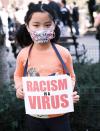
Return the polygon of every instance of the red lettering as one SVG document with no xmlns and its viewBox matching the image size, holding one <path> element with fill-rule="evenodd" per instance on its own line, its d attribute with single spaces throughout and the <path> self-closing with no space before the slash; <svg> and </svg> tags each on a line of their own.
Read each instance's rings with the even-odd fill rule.
<svg viewBox="0 0 100 131">
<path fill-rule="evenodd" d="M 67 101 L 68 95 L 66 94 L 64 94 L 60 96 L 60 98 L 61 102 L 62 100 L 61 107 L 65 108 L 68 107 L 69 103 L 68 99 Z"/>
<path fill-rule="evenodd" d="M 42 109 L 50 109 L 51 108 L 56 109 L 60 108 L 60 106 L 63 108 L 65 108 L 69 106 L 69 101 L 67 100 L 68 96 L 67 94 L 62 94 L 61 96 L 57 95 L 53 96 L 28 96 L 29 102 L 31 109 L 37 109 L 35 108 Z"/>
<path fill-rule="evenodd" d="M 46 85 L 45 81 L 40 81 L 39 85 L 40 83 L 40 91 L 46 91 L 46 87 L 43 86 Z"/>
<path fill-rule="evenodd" d="M 61 80 L 58 80 L 59 91 L 60 90 L 66 90 L 67 88 L 67 80 L 65 79 Z"/>
<path fill-rule="evenodd" d="M 59 99 L 59 95 L 55 95 L 57 96 L 51 96 L 51 102 L 52 108 L 56 109 L 60 107 Z"/>
<path fill-rule="evenodd" d="M 39 92 L 39 88 L 38 83 L 39 82 L 35 81 L 33 83 L 33 89 L 34 93 L 35 91 Z"/>
<path fill-rule="evenodd" d="M 42 96 L 41 99 L 42 97 L 42 101 L 43 109 L 50 109 L 50 103 L 49 96 Z"/>
<path fill-rule="evenodd" d="M 29 102 L 31 109 L 36 109 L 36 96 L 28 96 Z"/>
<path fill-rule="evenodd" d="M 41 106 L 41 97 L 39 96 L 37 96 L 37 105 L 38 109 L 39 109 L 43 108 Z"/>
<path fill-rule="evenodd" d="M 32 91 L 32 82 L 30 81 L 26 81 L 27 87 L 27 91 Z"/>
<path fill-rule="evenodd" d="M 50 91 L 50 81 L 48 79 L 47 84 L 47 91 Z"/>
<path fill-rule="evenodd" d="M 51 82 L 52 88 L 51 87 L 52 91 L 57 91 L 57 87 L 58 88 L 56 84 L 57 84 L 57 81 L 56 80 L 52 80 Z"/>
</svg>

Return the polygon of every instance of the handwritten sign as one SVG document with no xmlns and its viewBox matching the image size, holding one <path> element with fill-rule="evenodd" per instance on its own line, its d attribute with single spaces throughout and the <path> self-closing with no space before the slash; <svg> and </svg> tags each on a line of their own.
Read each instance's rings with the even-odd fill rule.
<svg viewBox="0 0 100 131">
<path fill-rule="evenodd" d="M 36 114 L 41 115 L 59 114 L 63 113 L 72 112 L 74 111 L 73 102 L 72 93 L 73 91 L 71 78 L 67 75 L 58 75 L 54 76 L 38 77 L 23 77 L 23 84 L 24 96 L 25 104 L 26 114 Z"/>
</svg>

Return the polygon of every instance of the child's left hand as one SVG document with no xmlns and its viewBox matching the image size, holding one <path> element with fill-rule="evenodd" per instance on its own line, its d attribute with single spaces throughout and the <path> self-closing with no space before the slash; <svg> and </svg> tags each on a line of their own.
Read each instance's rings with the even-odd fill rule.
<svg viewBox="0 0 100 131">
<path fill-rule="evenodd" d="M 74 91 L 73 94 L 73 102 L 76 103 L 78 102 L 80 97 L 79 96 L 77 93 L 77 91 Z"/>
</svg>

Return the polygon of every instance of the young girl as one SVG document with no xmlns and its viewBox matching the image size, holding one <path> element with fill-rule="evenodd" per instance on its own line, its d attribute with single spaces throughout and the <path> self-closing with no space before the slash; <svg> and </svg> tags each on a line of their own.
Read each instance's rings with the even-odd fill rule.
<svg viewBox="0 0 100 131">
<path fill-rule="evenodd" d="M 16 36 L 19 43 L 24 47 L 20 52 L 17 58 L 15 74 L 14 72 L 14 78 L 16 90 L 16 96 L 19 98 L 23 99 L 24 97 L 23 89 L 22 84 L 22 77 L 27 75 L 34 76 L 43 76 L 63 74 L 66 73 L 61 62 L 58 57 L 54 48 L 55 47 L 58 51 L 62 58 L 72 79 L 73 89 L 75 85 L 75 76 L 73 68 L 72 59 L 72 58 L 68 50 L 61 46 L 56 43 L 59 38 L 60 34 L 59 29 L 56 24 L 56 22 L 55 15 L 53 11 L 48 5 L 44 4 L 34 4 L 28 11 L 25 17 L 25 25 L 22 25 L 18 32 Z M 57 114 L 38 116 L 40 115 L 26 115 L 26 130 L 29 131 L 70 131 L 70 127 L 68 118 L 68 114 Z M 73 93 L 73 101 L 76 102 L 79 100 L 79 96 L 76 91 L 74 92 Z"/>
</svg>

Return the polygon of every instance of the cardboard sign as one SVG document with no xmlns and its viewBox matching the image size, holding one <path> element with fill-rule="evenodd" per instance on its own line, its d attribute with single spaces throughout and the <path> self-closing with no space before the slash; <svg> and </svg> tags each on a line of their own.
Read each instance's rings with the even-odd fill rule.
<svg viewBox="0 0 100 131">
<path fill-rule="evenodd" d="M 71 78 L 67 75 L 57 75 L 55 76 L 37 77 L 23 77 L 23 84 L 24 96 L 25 104 L 26 114 L 34 114 L 43 115 L 58 114 L 72 112 L 74 111 L 73 102 L 72 93 L 73 91 Z"/>
</svg>

